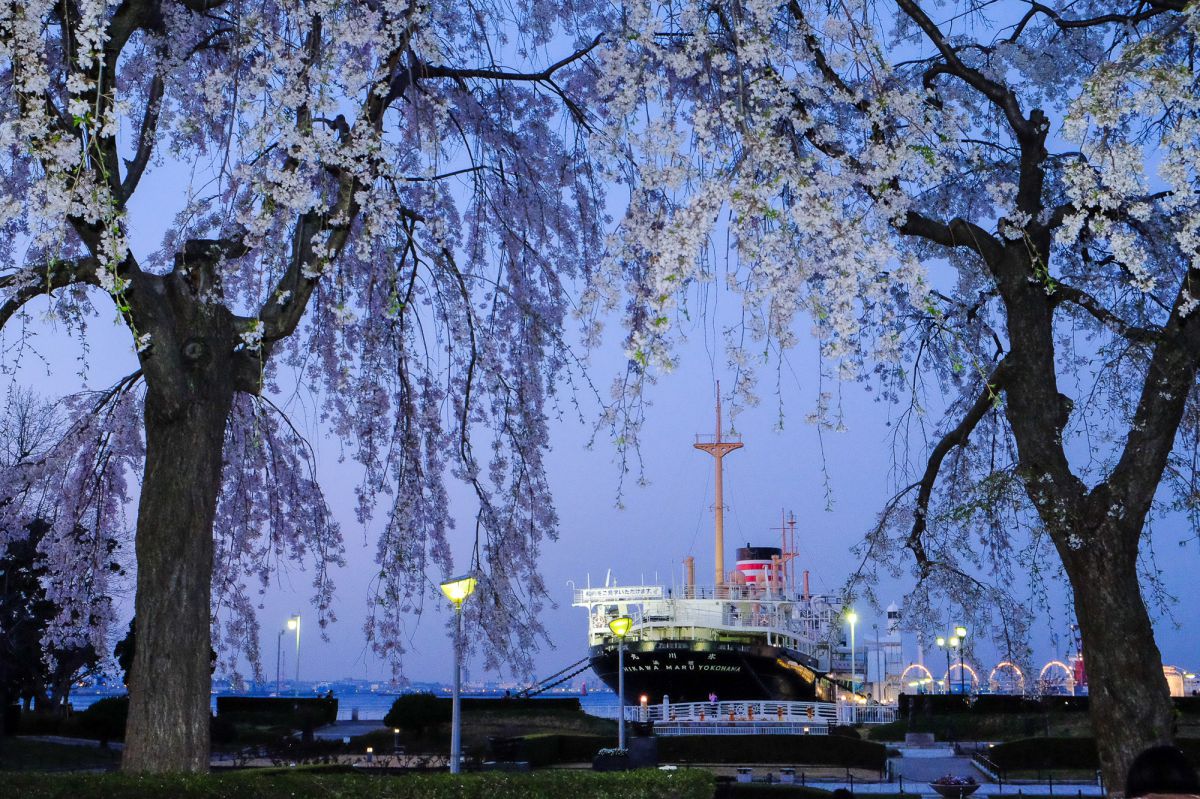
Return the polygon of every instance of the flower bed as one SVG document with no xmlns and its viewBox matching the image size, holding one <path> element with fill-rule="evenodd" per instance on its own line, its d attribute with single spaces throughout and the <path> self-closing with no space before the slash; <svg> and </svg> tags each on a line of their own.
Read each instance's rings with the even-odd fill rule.
<svg viewBox="0 0 1200 799">
<path fill-rule="evenodd" d="M 979 785 L 973 777 L 960 777 L 945 775 L 930 783 L 930 787 L 941 796 L 950 799 L 961 799 L 972 794 L 978 789 Z"/>
</svg>

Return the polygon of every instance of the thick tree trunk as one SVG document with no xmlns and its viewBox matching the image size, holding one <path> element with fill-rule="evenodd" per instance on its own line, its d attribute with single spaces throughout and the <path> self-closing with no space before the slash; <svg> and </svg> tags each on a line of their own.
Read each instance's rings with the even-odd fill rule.
<svg viewBox="0 0 1200 799">
<path fill-rule="evenodd" d="M 182 265 L 166 278 L 145 277 L 134 289 L 142 308 L 138 323 L 151 334 L 151 348 L 141 356 L 147 387 L 145 407 L 146 465 L 139 506 L 136 540 L 137 588 L 135 607 L 136 642 L 131 675 L 131 698 L 122 769 L 134 772 L 195 772 L 209 769 L 211 662 L 211 591 L 214 553 L 212 531 L 221 482 L 224 435 L 235 392 L 239 386 L 233 317 L 220 304 L 205 300 L 205 280 L 210 279 L 202 263 L 194 270 Z"/>
<path fill-rule="evenodd" d="M 134 656 L 130 707 L 122 766 L 125 771 L 150 772 L 204 771 L 208 769 L 211 673 L 211 591 L 213 560 L 212 528 L 220 483 L 223 440 L 232 394 L 193 403 L 178 418 L 164 418 L 149 392 L 145 412 L 147 457 L 137 525 L 136 647 Z"/>
<path fill-rule="evenodd" d="M 1136 547 L 1114 546 L 1111 542 L 1130 537 L 1102 530 L 1068 560 L 1067 570 L 1071 579 L 1082 640 L 1084 663 L 1088 678 L 1091 720 L 1099 753 L 1104 781 L 1109 795 L 1122 795 L 1129 766 L 1138 753 L 1148 747 L 1173 740 L 1173 708 L 1148 613 L 1142 598 L 1136 568 Z"/>
<path fill-rule="evenodd" d="M 1136 563 L 1141 530 L 1164 464 L 1162 459 L 1141 465 L 1142 486 L 1132 486 L 1123 474 L 1121 485 L 1103 484 L 1090 489 L 1072 473 L 1062 443 L 1062 432 L 1073 410 L 1069 399 L 1058 392 L 1055 368 L 1053 314 L 1046 290 L 1025 277 L 1036 272 L 1017 255 L 998 272 L 1009 279 L 1003 284 L 1011 340 L 1006 412 L 1017 440 L 1026 491 L 1053 538 L 1072 586 L 1090 692 L 1091 719 L 1108 793 L 1123 794 L 1125 777 L 1133 758 L 1144 748 L 1171 740 L 1172 707 L 1153 630 L 1140 590 Z M 1155 421 L 1167 441 L 1173 438 L 1183 399 L 1175 414 Z M 1124 509 L 1121 517 L 1112 516 L 1114 504 Z"/>
</svg>

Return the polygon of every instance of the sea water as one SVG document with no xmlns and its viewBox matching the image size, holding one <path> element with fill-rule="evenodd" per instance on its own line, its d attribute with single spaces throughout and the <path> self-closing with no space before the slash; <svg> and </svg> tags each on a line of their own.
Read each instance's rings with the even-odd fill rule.
<svg viewBox="0 0 1200 799">
<path fill-rule="evenodd" d="M 335 695 L 339 702 L 337 719 L 350 720 L 356 716 L 361 720 L 382 720 L 401 693 L 364 692 Z M 575 693 L 546 693 L 534 698 L 545 699 L 578 698 L 584 711 L 595 715 L 616 717 L 617 699 L 614 693 L 606 691 L 582 695 Z M 74 711 L 81 711 L 95 702 L 113 695 L 103 693 L 71 694 L 70 701 Z M 493 693 L 463 693 L 464 698 L 480 698 L 499 699 L 500 695 Z M 294 695 L 308 698 L 318 698 L 324 694 L 303 693 Z M 222 694 L 241 696 L 275 696 L 275 694 Z M 213 695 L 211 707 L 215 713 L 217 695 Z M 285 692 L 277 695 L 286 698 L 293 695 Z M 439 694 L 448 697 L 450 692 L 447 690 Z"/>
</svg>

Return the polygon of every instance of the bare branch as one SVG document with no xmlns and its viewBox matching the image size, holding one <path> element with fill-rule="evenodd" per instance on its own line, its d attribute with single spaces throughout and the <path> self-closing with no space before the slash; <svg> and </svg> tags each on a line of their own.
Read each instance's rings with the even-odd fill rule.
<svg viewBox="0 0 1200 799">
<path fill-rule="evenodd" d="M 121 183 L 118 199 L 119 205 L 123 208 L 135 190 L 150 159 L 158 133 L 157 129 L 164 89 L 164 83 L 161 73 L 156 73 L 151 84 L 149 95 L 140 129 L 137 150 L 133 160 L 126 160 L 126 177 Z"/>
<path fill-rule="evenodd" d="M 959 58 L 957 49 L 949 44 L 938 27 L 913 0 L 896 0 L 899 6 L 921 29 L 938 50 L 953 74 L 983 94 L 1004 113 L 1014 131 L 1021 137 L 1033 137 L 1039 135 L 1034 125 L 1023 116 L 1015 93 L 1008 87 L 988 78 L 977 70 L 968 66 Z"/>
<path fill-rule="evenodd" d="M 1001 360 L 988 377 L 980 394 L 957 426 L 940 439 L 930 454 L 925 471 L 920 480 L 912 529 L 906 541 L 906 547 L 914 553 L 924 573 L 929 568 L 929 559 L 924 550 L 923 535 L 927 527 L 928 506 L 941 465 L 947 455 L 953 448 L 964 446 L 970 434 L 989 410 L 996 406 L 999 391 L 1004 387 L 1007 360 Z"/>
<path fill-rule="evenodd" d="M 990 233 L 977 225 L 960 218 L 956 218 L 947 223 L 939 221 L 910 210 L 907 214 L 905 220 L 897 229 L 902 234 L 916 236 L 937 244 L 952 247 L 959 246 L 968 248 L 976 252 L 990 264 L 996 262 L 1001 256 L 1003 247 Z"/>
<path fill-rule="evenodd" d="M 1193 297 L 1200 296 L 1200 269 L 1188 269 L 1177 294 L 1168 323 L 1163 329 L 1148 366 L 1143 386 L 1121 457 L 1106 483 L 1121 514 L 1141 519 L 1148 509 L 1161 475 L 1174 444 L 1188 399 L 1194 388 L 1200 361 L 1200 316 L 1192 307 Z M 1110 515 L 1112 505 L 1095 510 Z M 1132 534 L 1136 537 L 1141 531 L 1140 523 Z"/>
<path fill-rule="evenodd" d="M 598 34 L 591 43 L 538 72 L 530 73 L 513 72 L 496 69 L 467 69 L 420 63 L 394 74 L 383 102 L 384 108 L 400 97 L 412 85 L 422 79 L 437 78 L 447 78 L 460 81 L 479 79 L 513 82 L 545 82 L 564 101 L 574 117 L 581 121 L 581 111 L 553 80 L 554 74 L 563 68 L 585 57 L 601 43 L 604 34 Z"/>
<path fill-rule="evenodd" d="M 26 303 L 38 296 L 51 294 L 54 290 L 78 283 L 97 285 L 96 275 L 99 267 L 98 262 L 93 258 L 87 258 L 77 261 L 54 261 L 45 266 L 30 267 L 0 279 L 0 290 L 13 289 L 12 293 L 0 308 L 0 329 Z"/>
<path fill-rule="evenodd" d="M 1137 343 L 1148 344 L 1156 343 L 1160 338 L 1162 330 L 1130 325 L 1109 309 L 1105 307 L 1094 297 L 1081 289 L 1056 281 L 1051 297 L 1053 304 L 1057 306 L 1063 302 L 1069 302 L 1081 308 L 1124 338 Z"/>
<path fill-rule="evenodd" d="M 1170 8 L 1168 3 L 1150 3 L 1150 8 L 1140 11 L 1128 13 L 1110 13 L 1097 16 L 1077 19 L 1065 19 L 1054 9 L 1038 2 L 1030 2 L 1030 8 L 1022 19 L 1009 42 L 1015 41 L 1027 23 L 1038 13 L 1045 15 L 1061 30 L 1093 27 L 1110 24 L 1125 25 L 1133 25 L 1172 10 L 1182 10 L 1182 2 L 1178 8 Z"/>
</svg>

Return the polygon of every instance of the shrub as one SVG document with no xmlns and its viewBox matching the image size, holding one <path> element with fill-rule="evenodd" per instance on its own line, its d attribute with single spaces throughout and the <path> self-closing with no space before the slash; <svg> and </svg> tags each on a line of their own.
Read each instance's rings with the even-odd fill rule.
<svg viewBox="0 0 1200 799">
<path fill-rule="evenodd" d="M 22 709 L 20 704 L 14 703 L 3 706 L 3 720 L 0 726 L 0 735 L 5 736 L 16 735 L 20 727 Z"/>
<path fill-rule="evenodd" d="M 1089 711 L 1090 701 L 1089 696 L 1074 696 L 1046 695 L 1041 698 L 1042 707 L 1049 712 L 1060 712 L 1085 713 Z"/>
<path fill-rule="evenodd" d="M 658 738 L 659 757 L 661 762 L 760 763 L 830 765 L 881 770 L 886 762 L 886 747 L 878 743 L 836 736 L 817 735 L 717 736 L 671 736 Z"/>
<path fill-rule="evenodd" d="M 335 722 L 337 717 L 338 699 L 309 697 L 304 698 L 229 696 L 219 696 L 217 700 L 217 715 L 237 724 L 247 724 L 259 726 L 287 726 L 293 729 L 307 729 Z"/>
<path fill-rule="evenodd" d="M 606 774 L 568 770 L 555 770 L 522 774 L 510 773 L 408 775 L 383 779 L 364 775 L 317 773 L 300 770 L 260 770 L 222 775 L 49 775 L 42 773 L 17 773 L 5 776 L 5 790 L 24 799 L 156 799 L 167 796 L 183 799 L 290 799 L 297 796 L 320 796 L 326 799 L 438 799 L 604 799 L 711 799 L 714 786 L 713 776 L 704 770 L 682 770 L 666 773 L 654 770 Z"/>
<path fill-rule="evenodd" d="M 223 745 L 235 742 L 238 738 L 238 730 L 236 725 L 226 717 L 213 716 L 210 722 L 210 735 L 212 743 Z"/>
<path fill-rule="evenodd" d="M 94 703 L 77 715 L 79 728 L 85 736 L 105 741 L 123 740 L 129 704 L 128 696 L 121 696 L 102 699 Z"/>
<path fill-rule="evenodd" d="M 855 727 L 847 725 L 835 725 L 830 727 L 828 733 L 829 735 L 855 739 L 861 739 L 861 735 Z"/>
<path fill-rule="evenodd" d="M 1098 754 L 1094 738 L 1052 738 L 1040 737 L 1024 739 L 998 744 L 989 750 L 988 757 L 1002 769 L 1009 770 L 1092 769 L 1099 768 Z M 1193 762 L 1200 764 L 1200 739 L 1180 739 L 1175 742 Z"/>
<path fill-rule="evenodd" d="M 1194 696 L 1177 697 L 1173 698 L 1173 702 L 1177 711 L 1183 715 L 1200 715 L 1200 696 Z"/>
<path fill-rule="evenodd" d="M 463 713 L 486 712 L 507 715 L 534 715 L 541 716 L 560 713 L 573 714 L 583 712 L 578 698 L 541 698 L 507 697 L 489 698 L 473 697 L 461 699 Z M 450 699 L 442 699 L 448 706 Z"/>
<path fill-rule="evenodd" d="M 1043 710 L 1038 700 L 1017 695 L 985 694 L 977 697 L 971 708 L 971 712 L 976 715 L 1037 713 Z"/>
<path fill-rule="evenodd" d="M 55 735 L 64 734 L 61 730 L 64 724 L 68 720 L 74 721 L 76 717 L 65 717 L 61 714 L 34 710 L 28 711 L 22 710 L 18 729 L 19 735 Z M 74 731 L 78 731 L 77 723 Z"/>
<path fill-rule="evenodd" d="M 399 729 L 415 737 L 422 737 L 428 728 L 451 722 L 451 701 L 441 699 L 430 693 L 412 693 L 400 696 L 396 699 L 384 719 L 385 725 Z"/>
<path fill-rule="evenodd" d="M 898 705 L 898 714 L 900 718 L 908 718 L 911 714 L 915 716 L 926 715 L 939 716 L 949 714 L 965 714 L 972 710 L 967 698 L 961 695 L 945 694 L 901 694 Z"/>
</svg>

